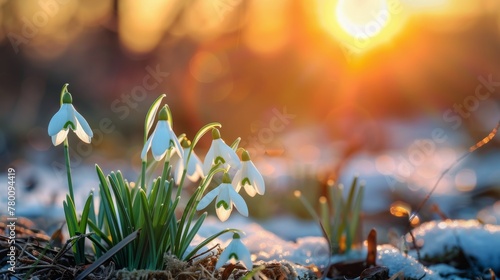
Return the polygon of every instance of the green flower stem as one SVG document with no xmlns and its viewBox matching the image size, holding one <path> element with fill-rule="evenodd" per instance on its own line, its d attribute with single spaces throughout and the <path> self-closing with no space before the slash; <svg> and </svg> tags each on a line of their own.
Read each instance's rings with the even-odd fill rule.
<svg viewBox="0 0 500 280">
<path fill-rule="evenodd" d="M 141 187 L 147 194 L 146 185 L 146 167 L 147 163 L 146 161 L 142 161 L 141 178 Z"/>
<path fill-rule="evenodd" d="M 180 183 L 177 189 L 176 197 L 179 197 L 181 195 L 182 187 L 184 183 L 187 172 L 187 166 L 186 168 L 187 164 L 184 169 L 182 174 Z"/>
<path fill-rule="evenodd" d="M 165 157 L 164 165 L 161 177 L 161 182 L 160 187 L 162 187 L 163 189 L 166 180 L 167 180 L 169 166 L 170 164 L 170 154 L 171 150 L 169 149 L 166 154 Z"/>
<path fill-rule="evenodd" d="M 74 194 L 73 189 L 71 172 L 70 165 L 69 146 L 68 140 L 67 137 L 64 141 L 64 148 L 65 160 L 67 172 L 68 185 L 71 199 L 73 202 L 74 204 Z"/>
</svg>

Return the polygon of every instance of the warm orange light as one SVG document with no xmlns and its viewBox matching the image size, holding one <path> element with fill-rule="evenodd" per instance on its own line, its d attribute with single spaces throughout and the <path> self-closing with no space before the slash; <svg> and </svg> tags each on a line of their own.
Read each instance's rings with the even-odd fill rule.
<svg viewBox="0 0 500 280">
<path fill-rule="evenodd" d="M 480 141 L 476 143 L 476 144 L 469 148 L 469 152 L 472 152 L 486 144 L 497 134 L 498 130 L 500 127 L 500 121 L 496 126 L 488 135 Z"/>
<path fill-rule="evenodd" d="M 392 203 L 390 207 L 390 213 L 395 216 L 398 217 L 410 216 L 409 215 L 410 212 L 411 214 L 411 207 L 409 204 L 399 201 L 395 201 L 397 202 Z"/>
<path fill-rule="evenodd" d="M 364 52 L 393 38 L 404 24 L 403 16 L 404 14 L 403 7 L 399 1 L 389 0 L 366 1 L 356 0 L 332 0 L 328 1 L 320 0 L 318 3 L 318 15 L 323 28 L 333 36 L 351 53 L 359 54 Z"/>
<path fill-rule="evenodd" d="M 387 2 L 386 0 L 370 1 L 350 0 L 352 1 L 343 0 L 339 0 L 335 9 L 335 16 L 341 28 L 350 35 L 356 38 L 367 38 L 374 37 L 385 28 L 389 20 Z M 373 11 L 379 11 L 378 15 Z"/>
<path fill-rule="evenodd" d="M 412 226 L 416 226 L 420 224 L 420 219 L 418 215 L 415 215 L 413 219 L 412 219 L 410 223 L 411 223 Z"/>
<path fill-rule="evenodd" d="M 329 187 L 333 187 L 335 182 L 334 180 L 330 178 L 330 179 L 327 180 L 327 184 Z"/>
<path fill-rule="evenodd" d="M 297 190 L 294 191 L 294 196 L 297 198 L 301 197 L 301 191 Z"/>
<path fill-rule="evenodd" d="M 288 17 L 289 17 L 287 10 L 288 1 L 280 0 L 266 1 L 268 0 L 256 0 L 248 3 L 248 11 L 249 21 L 252 24 L 248 24 L 243 32 L 243 40 L 245 43 L 252 51 L 260 53 L 274 53 L 285 47 L 289 39 Z"/>
<path fill-rule="evenodd" d="M 120 2 L 119 9 L 119 32 L 121 41 L 127 49 L 134 53 L 147 53 L 157 46 L 166 31 L 173 21 L 182 6 L 182 2 L 172 1 L 150 0 L 137 1 L 133 0 L 125 0 Z"/>
</svg>

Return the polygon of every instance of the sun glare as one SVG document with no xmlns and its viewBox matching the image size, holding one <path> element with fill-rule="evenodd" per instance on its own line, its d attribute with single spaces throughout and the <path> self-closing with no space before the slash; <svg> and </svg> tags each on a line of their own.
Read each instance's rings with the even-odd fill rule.
<svg viewBox="0 0 500 280">
<path fill-rule="evenodd" d="M 335 9 L 335 16 L 341 28 L 351 36 L 357 38 L 370 38 L 375 36 L 381 32 L 386 26 L 389 20 L 387 3 L 386 0 L 371 1 L 353 0 L 339 0 Z"/>
<path fill-rule="evenodd" d="M 391 0 L 376 0 L 372 1 L 354 0 L 333 0 L 329 1 L 318 1 L 318 9 L 319 17 L 324 29 L 339 41 L 344 46 L 354 53 L 362 53 L 378 45 L 391 39 L 403 25 L 403 9 L 399 1 Z"/>
</svg>

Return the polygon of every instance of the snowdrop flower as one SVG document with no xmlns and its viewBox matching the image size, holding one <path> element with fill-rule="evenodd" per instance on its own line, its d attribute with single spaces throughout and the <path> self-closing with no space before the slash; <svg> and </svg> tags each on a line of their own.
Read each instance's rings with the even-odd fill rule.
<svg viewBox="0 0 500 280">
<path fill-rule="evenodd" d="M 265 191 L 265 186 L 264 181 L 262 176 L 253 163 L 250 159 L 248 151 L 244 150 L 242 154 L 242 164 L 241 169 L 238 170 L 235 175 L 232 183 L 235 188 L 235 191 L 238 193 L 242 186 L 243 186 L 248 195 L 252 197 L 257 193 L 260 195 L 263 195 Z"/>
<path fill-rule="evenodd" d="M 239 169 L 241 165 L 240 161 L 235 151 L 224 142 L 221 138 L 219 130 L 214 128 L 212 131 L 212 136 L 213 140 L 205 158 L 203 165 L 203 170 L 204 174 L 208 174 L 213 165 L 221 163 L 223 168 L 233 167 Z"/>
<path fill-rule="evenodd" d="M 189 154 L 191 142 L 185 137 L 181 140 L 181 145 L 183 149 L 184 159 L 179 159 L 176 163 L 174 167 L 174 177 L 175 181 L 179 186 L 182 177 L 182 173 L 187 165 L 186 172 L 186 176 L 190 181 L 195 182 L 200 178 L 204 176 L 201 161 L 197 155 L 195 154 L 194 150 L 192 151 L 188 162 L 186 164 L 188 154 Z"/>
<path fill-rule="evenodd" d="M 241 195 L 236 192 L 231 184 L 231 181 L 227 172 L 223 174 L 222 182 L 220 185 L 206 194 L 206 196 L 201 199 L 197 207 L 197 211 L 203 209 L 211 203 L 217 195 L 216 204 L 216 213 L 218 217 L 222 222 L 226 221 L 229 217 L 232 211 L 234 205 L 239 212 L 244 216 L 248 216 L 248 209 L 244 199 Z"/>
<path fill-rule="evenodd" d="M 166 105 L 160 110 L 157 124 L 153 132 L 148 139 L 145 144 L 141 153 L 141 158 L 143 161 L 147 161 L 147 153 L 151 148 L 153 156 L 156 161 L 160 161 L 164 157 L 168 150 L 172 148 L 182 159 L 183 157 L 183 151 L 179 142 L 168 121 L 168 116 L 167 109 Z"/>
<path fill-rule="evenodd" d="M 82 115 L 78 113 L 72 104 L 72 96 L 67 90 L 68 83 L 63 87 L 62 104 L 59 110 L 50 120 L 48 128 L 48 133 L 52 140 L 54 146 L 61 144 L 67 137 L 68 132 L 70 127 L 74 132 L 84 143 L 90 143 L 93 136 L 93 133 L 89 125 Z"/>
<path fill-rule="evenodd" d="M 240 239 L 240 235 L 234 232 L 233 239 L 230 243 L 221 254 L 215 268 L 217 269 L 221 268 L 223 264 L 227 263 L 228 261 L 234 264 L 239 261 L 247 270 L 251 270 L 253 268 L 253 264 L 251 260 L 251 256 L 249 251 Z"/>
</svg>

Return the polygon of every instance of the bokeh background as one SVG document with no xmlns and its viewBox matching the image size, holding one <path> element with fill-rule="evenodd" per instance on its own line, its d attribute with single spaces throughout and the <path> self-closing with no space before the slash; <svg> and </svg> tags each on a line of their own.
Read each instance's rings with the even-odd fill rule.
<svg viewBox="0 0 500 280">
<path fill-rule="evenodd" d="M 62 85 L 68 82 L 77 110 L 87 118 L 95 133 L 92 145 L 83 145 L 71 134 L 73 165 L 82 197 L 97 186 L 92 166 L 98 162 L 106 171 L 122 169 L 132 181 L 139 171 L 144 116 L 152 101 L 163 92 L 174 116 L 174 131 L 192 136 L 203 125 L 214 120 L 222 123 L 222 136 L 229 143 L 239 136 L 266 178 L 267 195 L 253 201 L 251 212 L 254 217 L 265 218 L 290 214 L 304 218 L 308 217 L 291 193 L 298 188 L 313 202 L 321 195 L 328 180 L 346 183 L 357 173 L 368 187 L 363 211 L 367 222 L 381 220 L 389 224 L 404 223 L 404 218 L 390 216 L 391 204 L 414 210 L 445 169 L 492 130 L 500 120 L 500 2 L 493 0 L 474 1 L 346 0 L 331 1 L 201 0 L 180 1 L 150 0 L 92 0 L 88 1 L 66 0 L 14 1 L 2 0 L 0 4 L 0 166 L 4 173 L 10 165 L 17 168 L 19 199 L 24 208 L 47 214 L 54 204 L 59 210 L 65 191 L 62 147 L 53 147 L 47 134 L 48 122 L 59 106 L 59 96 Z M 437 217 L 429 205 L 436 202 L 444 214 L 453 218 L 478 218 L 489 223 L 499 223 L 500 145 L 497 137 L 444 176 L 431 200 L 421 213 L 426 220 Z M 204 137 L 196 151 L 203 156 L 210 143 L 210 137 Z"/>
</svg>

